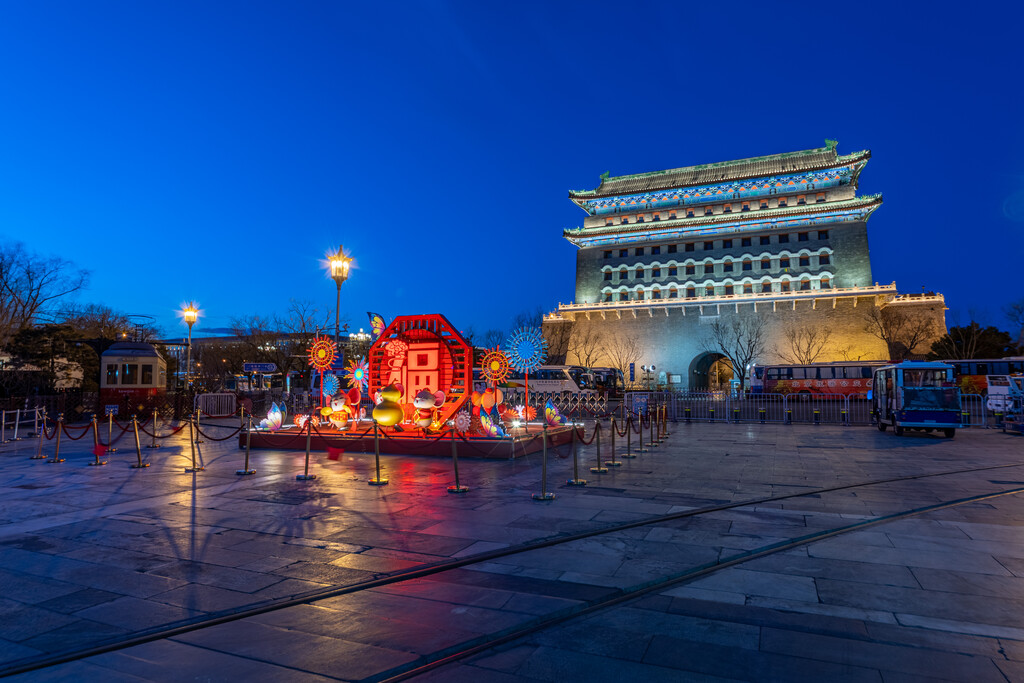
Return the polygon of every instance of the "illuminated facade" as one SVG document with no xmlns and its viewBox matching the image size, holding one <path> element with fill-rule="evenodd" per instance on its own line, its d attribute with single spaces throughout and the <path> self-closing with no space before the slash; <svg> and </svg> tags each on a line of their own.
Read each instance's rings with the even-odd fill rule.
<svg viewBox="0 0 1024 683">
<path fill-rule="evenodd" d="M 871 156 L 868 150 L 839 156 L 836 142 L 829 140 L 823 148 L 615 177 L 604 174 L 597 189 L 569 192 L 569 198 L 587 213 L 582 226 L 562 232 L 577 248 L 575 303 L 564 305 L 545 319 L 545 327 L 581 320 L 597 321 L 609 335 L 626 334 L 641 340 L 644 347 L 643 363 L 658 365 L 663 383 L 699 390 L 716 355 L 702 350 L 704 331 L 699 327 L 723 316 L 751 313 L 769 317 L 775 347 L 787 327 L 824 324 L 842 334 L 846 356 L 855 348 L 862 358 L 885 358 L 885 345 L 865 334 L 862 307 L 897 305 L 926 311 L 945 332 L 942 295 L 911 298 L 897 296 L 895 285 L 880 286 L 873 281 L 868 246 L 867 221 L 882 202 L 882 195 L 857 195 L 858 178 Z M 845 360 L 837 353 L 819 360 Z"/>
</svg>

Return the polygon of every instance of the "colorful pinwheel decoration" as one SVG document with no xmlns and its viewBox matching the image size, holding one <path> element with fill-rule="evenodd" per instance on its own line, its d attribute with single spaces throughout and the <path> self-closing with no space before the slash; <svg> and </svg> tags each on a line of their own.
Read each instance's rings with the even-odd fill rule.
<svg viewBox="0 0 1024 683">
<path fill-rule="evenodd" d="M 511 370 L 508 356 L 502 351 L 497 348 L 487 350 L 481 362 L 481 373 L 483 377 L 493 384 L 497 384 L 506 380 Z"/>
<path fill-rule="evenodd" d="M 323 394 L 332 396 L 336 394 L 340 388 L 340 380 L 335 374 L 324 374 L 321 381 Z"/>
<path fill-rule="evenodd" d="M 332 340 L 326 337 L 316 336 L 313 340 L 309 348 L 309 363 L 316 371 L 323 372 L 331 368 L 336 356 L 336 345 Z"/>
<path fill-rule="evenodd" d="M 354 388 L 358 387 L 363 392 L 368 391 L 369 371 L 369 367 L 366 358 L 361 358 L 358 360 L 353 360 L 349 362 L 344 374 L 348 382 L 350 388 Z"/>
<path fill-rule="evenodd" d="M 513 332 L 506 342 L 508 356 L 510 365 L 517 370 L 525 373 L 533 371 L 542 365 L 547 355 L 548 343 L 539 329 L 531 327 L 524 327 Z"/>
<path fill-rule="evenodd" d="M 460 432 L 464 432 L 470 427 L 472 418 L 468 412 L 463 410 L 456 414 L 454 421 L 455 428 Z"/>
</svg>

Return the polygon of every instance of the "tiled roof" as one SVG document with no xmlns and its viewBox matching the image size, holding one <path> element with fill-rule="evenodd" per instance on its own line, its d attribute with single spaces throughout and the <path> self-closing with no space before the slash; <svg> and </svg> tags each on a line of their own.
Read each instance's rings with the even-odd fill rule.
<svg viewBox="0 0 1024 683">
<path fill-rule="evenodd" d="M 570 191 L 569 196 L 573 199 L 621 195 L 726 181 L 819 169 L 848 164 L 870 156 L 870 151 L 865 150 L 842 156 L 837 155 L 835 141 L 827 141 L 827 147 L 737 160 L 690 166 L 667 170 L 613 177 L 603 176 L 600 186 L 594 190 Z"/>
<path fill-rule="evenodd" d="M 601 226 L 563 230 L 563 236 L 571 240 L 578 237 L 593 237 L 599 235 L 640 233 L 669 228 L 694 228 L 719 223 L 769 220 L 773 218 L 784 219 L 795 216 L 880 206 L 883 196 L 879 193 L 830 202 L 765 209 L 748 212 L 737 212 L 717 214 L 710 216 L 697 216 L 690 218 L 678 218 L 656 222 L 632 223 L 625 225 Z"/>
</svg>

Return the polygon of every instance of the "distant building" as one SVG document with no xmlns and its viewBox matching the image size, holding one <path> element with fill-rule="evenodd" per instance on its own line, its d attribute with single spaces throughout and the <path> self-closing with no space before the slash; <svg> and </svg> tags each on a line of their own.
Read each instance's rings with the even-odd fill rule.
<svg viewBox="0 0 1024 683">
<path fill-rule="evenodd" d="M 886 344 L 865 331 L 864 308 L 896 306 L 933 318 L 935 335 L 945 333 L 942 295 L 900 297 L 895 286 L 873 283 L 868 245 L 867 221 L 882 202 L 881 194 L 857 196 L 858 178 L 871 156 L 869 150 L 837 155 L 835 140 L 822 148 L 616 177 L 603 176 L 597 189 L 569 192 L 569 198 L 587 213 L 582 226 L 563 233 L 577 247 L 576 300 L 544 318 L 549 338 L 564 339 L 569 362 L 579 362 L 572 352 L 581 330 L 557 329 L 585 320 L 588 328 L 598 327 L 606 341 L 622 334 L 640 340 L 643 350 L 639 363 L 657 366 L 659 384 L 692 389 L 706 389 L 712 366 L 722 355 L 707 349 L 705 324 L 748 313 L 769 318 L 769 340 L 761 361 L 770 360 L 794 327 L 826 325 L 835 341 L 817 361 L 887 358 Z M 599 364 L 615 364 L 610 357 Z"/>
</svg>

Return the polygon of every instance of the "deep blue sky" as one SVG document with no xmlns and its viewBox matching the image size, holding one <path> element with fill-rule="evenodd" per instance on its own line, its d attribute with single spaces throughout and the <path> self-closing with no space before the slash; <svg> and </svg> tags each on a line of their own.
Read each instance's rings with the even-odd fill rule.
<svg viewBox="0 0 1024 683">
<path fill-rule="evenodd" d="M 0 117 L 0 238 L 23 241 L 36 252 L 62 255 L 93 274 L 80 300 L 156 317 L 170 335 L 184 332 L 173 311 L 186 299 L 198 299 L 205 313 L 196 334 L 243 314 L 284 312 L 290 298 L 311 299 L 333 309 L 334 285 L 321 270 L 322 255 L 341 241 L 359 264 L 342 291 L 342 313 L 364 328 L 366 309 L 386 315 L 443 311 L 457 327 L 505 327 L 516 312 L 573 300 L 575 255 L 560 231 L 581 224 L 584 214 L 566 199 L 567 190 L 594 188 L 604 170 L 616 175 L 817 147 L 834 137 L 842 154 L 868 147 L 874 155 L 861 177 L 861 192 L 884 192 L 885 202 L 869 222 L 874 279 L 905 291 L 938 290 L 963 321 L 972 307 L 1002 325 L 1001 307 L 1024 296 L 1019 270 L 1024 264 L 1024 146 L 1019 43 L 1024 27 L 1019 3 L 722 3 L 526 2 L 48 2 L 41 0 L 0 6 L 0 61 L 3 71 Z"/>
</svg>

